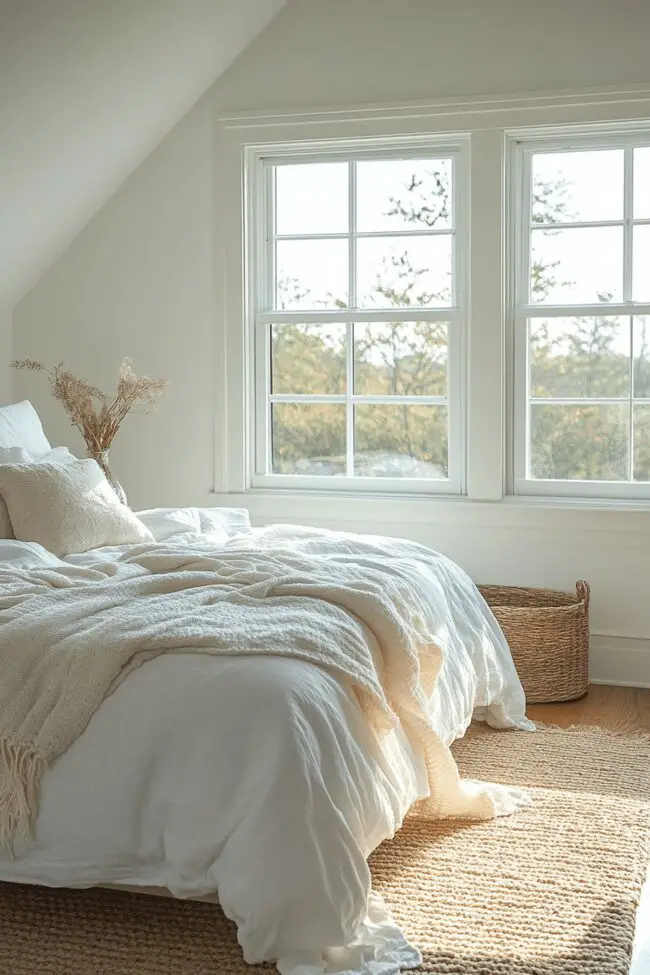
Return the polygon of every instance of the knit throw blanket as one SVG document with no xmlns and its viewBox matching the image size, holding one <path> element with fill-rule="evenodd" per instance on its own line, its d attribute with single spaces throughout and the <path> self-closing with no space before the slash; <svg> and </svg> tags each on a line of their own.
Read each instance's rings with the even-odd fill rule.
<svg viewBox="0 0 650 975">
<path fill-rule="evenodd" d="M 410 543 L 313 532 L 273 529 L 260 536 L 242 537 L 218 548 L 199 538 L 182 548 L 167 544 L 134 545 L 116 562 L 99 563 L 93 570 L 63 563 L 50 568 L 23 569 L 0 565 L 0 844 L 11 852 L 14 838 L 29 839 L 38 809 L 39 788 L 44 771 L 80 736 L 100 703 L 138 666 L 161 653 L 262 654 L 296 657 L 325 668 L 349 683 L 375 732 L 381 736 L 400 721 L 413 741 L 423 746 L 432 792 L 427 804 L 430 815 L 484 818 L 511 811 L 522 801 L 512 790 L 461 782 L 452 756 L 432 729 L 426 705 L 441 664 L 441 646 L 435 635 L 446 574 L 464 575 L 453 564 L 422 547 Z M 479 597 L 465 576 L 468 606 Z"/>
</svg>

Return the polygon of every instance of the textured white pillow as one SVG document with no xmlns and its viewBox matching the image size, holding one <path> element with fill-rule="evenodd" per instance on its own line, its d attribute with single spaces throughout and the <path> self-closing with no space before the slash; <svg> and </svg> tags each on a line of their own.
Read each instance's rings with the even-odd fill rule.
<svg viewBox="0 0 650 975">
<path fill-rule="evenodd" d="M 72 454 L 68 448 L 64 446 L 60 446 L 48 450 L 45 454 L 36 456 L 32 454 L 24 448 L 18 447 L 4 448 L 0 447 L 0 464 L 31 464 L 35 463 L 66 464 L 74 462 L 78 459 Z"/>
<path fill-rule="evenodd" d="M 26 464 L 33 463 L 39 460 L 43 463 L 57 463 L 64 464 L 74 462 L 77 458 L 65 447 L 58 447 L 50 450 L 40 458 L 34 457 L 24 447 L 12 447 L 4 448 L 0 447 L 0 464 Z M 0 539 L 15 538 L 6 504 L 0 495 Z"/>
<path fill-rule="evenodd" d="M 7 507 L 15 536 L 19 540 L 36 542 L 58 556 L 84 551 L 103 546 L 153 541 L 153 535 L 131 510 L 120 502 L 96 462 L 89 459 L 66 464 L 39 463 L 17 464 L 0 464 L 0 493 Z"/>
<path fill-rule="evenodd" d="M 33 458 L 38 458 L 50 451 L 51 446 L 44 433 L 40 419 L 35 409 L 28 400 L 23 401 L 0 408 L 0 448 L 8 448 L 19 447 L 25 449 Z"/>
<path fill-rule="evenodd" d="M 0 539 L 11 539 L 15 537 L 13 531 L 7 508 L 3 500 L 0 496 Z"/>
<path fill-rule="evenodd" d="M 13 447 L 11 448 L 0 448 L 0 463 L 14 463 L 29 462 L 29 456 L 23 448 Z M 6 504 L 0 495 L 0 538 L 7 539 L 14 539 L 14 535 Z"/>
</svg>

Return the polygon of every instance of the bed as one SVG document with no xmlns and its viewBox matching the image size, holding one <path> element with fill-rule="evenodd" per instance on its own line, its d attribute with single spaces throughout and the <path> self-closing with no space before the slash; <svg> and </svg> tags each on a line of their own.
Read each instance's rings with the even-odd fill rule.
<svg viewBox="0 0 650 975">
<path fill-rule="evenodd" d="M 400 723 L 380 736 L 371 725 L 350 682 L 334 671 L 294 655 L 207 655 L 187 652 L 158 655 L 133 671 L 103 701 L 81 734 L 44 774 L 33 835 L 15 842 L 13 857 L 0 851 L 0 880 L 70 887 L 110 884 L 166 888 L 178 897 L 201 897 L 216 892 L 226 914 L 237 923 L 239 941 L 249 963 L 272 959 L 284 975 L 316 975 L 328 970 L 385 975 L 418 965 L 417 948 L 409 945 L 371 892 L 367 856 L 398 829 L 410 806 L 429 795 L 430 779 L 421 745 Z M 444 746 L 463 735 L 473 717 L 499 728 L 533 728 L 526 718 L 524 696 L 505 641 L 483 601 L 460 568 L 435 555 L 438 588 L 427 578 L 432 606 L 439 609 L 437 640 L 443 648 L 441 667 L 426 702 L 432 726 Z M 172 558 L 189 552 L 222 557 L 224 552 L 273 553 L 290 545 L 304 552 L 326 551 L 350 560 L 361 544 L 364 560 L 380 550 L 383 540 L 298 528 L 251 529 L 245 511 L 186 508 L 138 513 L 155 540 L 143 549 Z M 142 545 L 111 546 L 59 559 L 37 543 L 0 539 L 0 582 L 50 573 L 97 573 L 119 580 L 122 569 L 143 551 Z M 398 549 L 395 562 L 397 574 L 408 549 Z"/>
<path fill-rule="evenodd" d="M 236 922 L 244 957 L 251 963 L 274 960 L 282 975 L 319 975 L 331 971 L 361 975 L 395 975 L 421 961 L 372 892 L 367 857 L 384 840 L 392 836 L 414 804 L 423 815 L 457 815 L 475 818 L 511 813 L 528 800 L 522 793 L 494 784 L 462 782 L 447 746 L 463 734 L 473 718 L 500 728 L 534 729 L 525 716 L 524 694 L 502 633 L 468 576 L 445 557 L 408 541 L 285 526 L 251 529 L 247 511 L 236 509 L 156 509 L 135 514 L 119 501 L 94 460 L 78 460 L 65 447 L 52 448 L 29 401 L 0 408 L 0 881 L 71 887 L 103 885 L 166 889 L 179 898 L 217 897 L 226 915 Z"/>
</svg>

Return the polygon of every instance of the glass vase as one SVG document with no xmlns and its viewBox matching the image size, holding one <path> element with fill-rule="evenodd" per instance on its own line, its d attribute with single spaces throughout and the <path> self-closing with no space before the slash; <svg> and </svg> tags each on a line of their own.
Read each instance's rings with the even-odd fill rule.
<svg viewBox="0 0 650 975">
<path fill-rule="evenodd" d="M 109 449 L 95 451 L 88 449 L 88 456 L 96 461 L 119 500 L 124 505 L 128 505 L 126 494 L 119 481 L 114 477 L 109 466 Z"/>
</svg>

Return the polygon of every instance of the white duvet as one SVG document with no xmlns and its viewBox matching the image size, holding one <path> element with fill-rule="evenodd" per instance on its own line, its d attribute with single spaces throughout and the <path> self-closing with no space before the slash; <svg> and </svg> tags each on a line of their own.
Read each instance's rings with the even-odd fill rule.
<svg viewBox="0 0 650 975">
<path fill-rule="evenodd" d="M 179 897 L 201 896 L 217 891 L 225 913 L 235 921 L 245 957 L 251 962 L 277 958 L 279 971 L 310 975 L 331 970 L 390 975 L 419 963 L 417 949 L 409 947 L 371 895 L 367 854 L 398 829 L 409 806 L 428 792 L 422 755 L 399 727 L 379 744 L 349 687 L 325 670 L 297 659 L 265 657 L 218 657 L 190 654 L 157 657 L 134 672 L 104 701 L 81 736 L 45 775 L 34 840 L 18 848 L 15 860 L 0 859 L 0 879 L 68 887 L 110 883 L 167 887 Z M 431 612 L 440 614 L 436 636 L 443 650 L 443 667 L 428 705 L 437 731 L 446 744 L 463 734 L 473 715 L 499 727 L 531 727 L 524 717 L 524 696 L 503 637 L 477 593 L 453 564 L 440 559 L 440 579 L 445 591 L 431 589 Z M 232 514 L 225 525 L 217 511 L 186 509 L 141 515 L 158 540 L 179 549 L 189 544 L 214 552 L 235 531 L 248 531 L 243 515 Z M 61 564 L 36 544 L 0 541 L 0 560 L 20 567 Z M 123 549 L 104 549 L 68 558 L 69 563 L 95 568 L 123 557 Z M 249 546 L 268 544 L 270 537 L 290 539 L 296 530 L 273 529 L 250 538 Z M 340 546 L 352 545 L 353 537 L 340 535 Z"/>
</svg>

